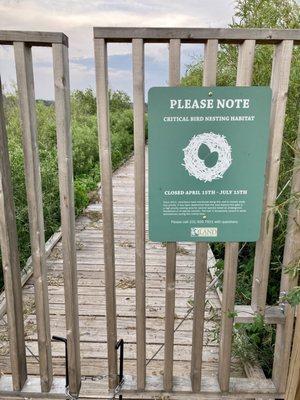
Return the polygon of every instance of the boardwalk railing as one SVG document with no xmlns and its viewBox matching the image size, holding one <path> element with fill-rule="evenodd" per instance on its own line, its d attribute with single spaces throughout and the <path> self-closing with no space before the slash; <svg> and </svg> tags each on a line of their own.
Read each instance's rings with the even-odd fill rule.
<svg viewBox="0 0 300 400">
<path fill-rule="evenodd" d="M 144 90 L 144 43 L 169 43 L 169 85 L 174 86 L 180 85 L 180 43 L 204 43 L 205 48 L 204 59 L 203 86 L 216 85 L 218 45 L 222 43 L 237 45 L 239 50 L 236 86 L 251 86 L 256 44 L 274 45 L 274 51 L 271 82 L 272 98 L 269 151 L 266 172 L 265 194 L 260 237 L 256 245 L 251 306 L 235 306 L 235 291 L 239 249 L 239 243 L 226 243 L 223 287 L 218 382 L 209 384 L 201 377 L 205 296 L 204 276 L 207 269 L 207 243 L 196 244 L 193 335 L 191 362 L 191 392 L 214 396 L 228 393 L 241 398 L 260 397 L 283 398 L 286 388 L 293 331 L 294 313 L 291 307 L 287 304 L 283 313 L 278 306 L 267 306 L 266 301 L 274 221 L 274 207 L 276 199 L 286 105 L 293 46 L 300 44 L 300 30 L 236 29 L 126 28 L 94 28 L 94 36 L 97 94 L 102 181 L 103 220 L 106 287 L 107 332 L 109 388 L 116 387 L 117 363 L 115 345 L 117 338 L 117 317 L 116 310 L 112 176 L 109 119 L 107 49 L 109 42 L 132 42 L 133 73 L 135 176 L 136 306 L 137 367 L 133 385 L 126 387 L 131 396 L 137 391 L 144 394 L 147 390 L 146 350 L 145 273 L 145 173 Z M 263 315 L 266 323 L 277 325 L 273 375 L 272 379 L 230 378 L 231 349 L 234 319 L 244 323 L 252 323 L 257 313 Z M 176 264 L 176 243 L 166 243 L 166 285 L 164 367 L 163 384 L 157 381 L 156 390 L 175 391 L 173 370 Z M 299 225 L 299 214 L 292 205 L 289 211 L 289 219 L 283 265 L 287 265 L 295 258 L 300 238 Z M 286 291 L 295 285 L 296 280 L 283 273 L 281 283 L 281 290 Z M 295 168 L 291 192 L 299 190 L 299 171 Z"/>
<path fill-rule="evenodd" d="M 32 55 L 31 46 L 53 47 L 53 62 L 58 162 L 64 273 L 64 281 L 66 312 L 66 332 L 68 344 L 69 364 L 69 388 L 72 393 L 78 393 L 81 379 L 80 370 L 79 335 L 75 235 L 75 228 L 73 174 L 70 122 L 70 102 L 68 40 L 63 33 L 31 32 L 0 31 L 0 45 L 11 45 L 14 49 L 24 156 L 26 189 L 30 228 L 31 249 L 34 281 L 41 391 L 50 392 L 53 381 L 53 371 L 51 351 L 51 337 L 49 315 L 49 306 L 45 252 L 44 224 L 40 167 L 38 149 L 36 112 Z M 10 346 L 10 352 L 13 387 L 9 390 L 21 391 L 27 379 L 27 373 L 24 331 L 23 311 L 18 243 L 9 158 L 8 145 L 3 106 L 3 96 L 0 90 L 0 226 L 1 246 Z"/>
</svg>

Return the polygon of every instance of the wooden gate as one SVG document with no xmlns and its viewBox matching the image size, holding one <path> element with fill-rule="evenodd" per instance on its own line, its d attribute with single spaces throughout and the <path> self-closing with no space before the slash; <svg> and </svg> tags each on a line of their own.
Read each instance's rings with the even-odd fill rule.
<svg viewBox="0 0 300 400">
<path fill-rule="evenodd" d="M 75 243 L 75 229 L 72 155 L 70 125 L 70 103 L 68 41 L 67 37 L 61 33 L 0 31 L 0 44 L 13 46 L 14 48 L 24 155 L 26 188 L 28 205 L 33 272 L 34 277 L 40 375 L 40 384 L 33 378 L 27 376 L 21 283 L 15 211 L 14 206 L 7 138 L 3 106 L 3 99 L 0 81 L 0 234 L 10 346 L 12 381 L 5 381 L 1 387 L 0 392 L 9 395 L 20 392 L 26 382 L 27 397 L 31 392 L 48 392 L 56 386 L 53 376 L 47 280 L 47 273 L 45 257 L 44 225 L 40 168 L 38 150 L 33 68 L 31 46 L 52 47 L 55 94 L 56 127 L 57 137 L 59 182 L 63 252 L 65 304 L 69 371 L 69 388 L 72 393 L 78 393 L 81 379 L 80 368 L 79 337 L 76 260 Z"/>
<path fill-rule="evenodd" d="M 206 399 L 235 398 L 282 398 L 295 399 L 294 373 L 290 375 L 288 390 L 287 385 L 294 320 L 294 310 L 287 304 L 279 306 L 266 306 L 266 299 L 274 220 L 274 205 L 276 200 L 280 159 L 285 113 L 293 46 L 300 44 L 300 30 L 272 30 L 121 28 L 94 28 L 98 117 L 100 138 L 106 293 L 107 337 L 109 389 L 117 387 L 118 373 L 116 344 L 118 340 L 115 286 L 115 263 L 111 153 L 109 123 L 107 43 L 112 42 L 132 42 L 133 65 L 135 196 L 136 329 L 137 345 L 136 376 L 126 377 L 123 393 L 131 399 L 150 398 L 172 392 L 172 398 Z M 166 243 L 166 271 L 164 364 L 163 379 L 152 377 L 150 388 L 146 367 L 146 326 L 145 285 L 146 269 L 145 166 L 144 47 L 146 42 L 156 43 L 160 42 L 169 43 L 169 84 L 177 87 L 180 83 L 180 43 L 205 43 L 203 86 L 216 85 L 218 44 L 223 43 L 236 44 L 239 49 L 236 84 L 240 86 L 251 86 L 255 44 L 274 46 L 271 82 L 272 102 L 269 153 L 266 174 L 265 196 L 261 232 L 256 249 L 251 306 L 235 306 L 235 289 L 239 247 L 239 243 L 226 243 L 218 375 L 209 379 L 201 376 L 205 295 L 204 276 L 207 270 L 208 243 L 196 243 L 193 333 L 190 373 L 186 378 L 187 385 L 178 387 L 173 371 L 174 332 L 176 281 L 176 243 Z M 21 396 L 25 384 L 28 397 L 38 396 L 43 392 L 50 398 L 60 393 L 48 394 L 55 386 L 53 376 L 46 267 L 41 182 L 38 153 L 33 72 L 31 46 L 52 46 L 54 73 L 56 121 L 64 267 L 64 280 L 70 392 L 77 394 L 81 383 L 74 215 L 72 156 L 71 146 L 68 50 L 67 38 L 59 33 L 18 32 L 0 31 L 0 44 L 14 46 L 24 151 L 27 197 L 28 201 L 39 349 L 40 385 L 33 390 L 36 381 L 27 375 L 19 262 L 16 225 L 2 96 L 0 91 L 0 233 L 9 330 L 12 379 L 6 387 L 0 386 L 0 396 Z M 258 313 L 263 315 L 265 322 L 277 326 L 272 379 L 230 378 L 230 368 L 233 324 L 234 320 L 250 324 Z M 283 261 L 283 268 L 295 260 L 300 247 L 299 210 L 291 202 Z M 293 193 L 300 192 L 299 160 L 300 148 L 298 139 L 291 189 Z M 297 284 L 297 280 L 282 273 L 281 291 L 287 291 Z M 108 398 L 106 389 L 92 398 Z M 292 363 L 299 357 L 296 343 Z"/>
<path fill-rule="evenodd" d="M 106 289 L 107 337 L 109 388 L 113 389 L 117 384 L 117 355 L 115 346 L 117 341 L 117 323 L 115 285 L 114 221 L 108 91 L 107 45 L 111 42 L 132 42 L 133 79 L 135 202 L 135 246 L 136 282 L 136 328 L 137 348 L 136 375 L 125 382 L 124 395 L 128 394 L 132 398 L 149 398 L 162 392 L 174 392 L 171 398 L 182 398 L 183 394 L 177 391 L 173 374 L 174 325 L 175 313 L 176 243 L 166 243 L 165 341 L 163 381 L 154 382 L 154 389 L 149 391 L 146 367 L 145 252 L 146 229 L 145 216 L 145 170 L 144 43 L 169 43 L 169 86 L 180 86 L 180 43 L 205 43 L 203 80 L 203 86 L 214 86 L 216 82 L 218 45 L 224 43 L 238 45 L 237 86 L 251 86 L 256 44 L 274 46 L 274 53 L 271 79 L 272 99 L 269 151 L 266 173 L 265 195 L 260 238 L 256 245 L 251 306 L 235 306 L 235 292 L 239 247 L 239 243 L 226 243 L 219 356 L 219 373 L 216 379 L 208 382 L 201 378 L 205 292 L 203 278 L 207 270 L 208 243 L 196 243 L 193 332 L 190 383 L 185 393 L 187 399 L 221 398 L 285 398 L 294 320 L 294 310 L 286 303 L 284 310 L 279 306 L 267 306 L 266 300 L 274 220 L 274 206 L 276 199 L 286 105 L 293 46 L 300 44 L 300 30 L 240 29 L 200 29 L 138 28 L 94 28 L 94 37 L 98 116 L 101 162 L 105 269 Z M 251 323 L 257 313 L 263 315 L 266 323 L 276 324 L 277 328 L 272 379 L 230 378 L 230 368 L 233 326 L 234 320 Z M 293 204 L 290 205 L 283 268 L 295 259 L 300 246 L 299 213 Z M 281 291 L 287 291 L 298 282 L 282 273 Z M 292 192 L 300 192 L 299 171 L 296 167 L 292 181 Z"/>
</svg>

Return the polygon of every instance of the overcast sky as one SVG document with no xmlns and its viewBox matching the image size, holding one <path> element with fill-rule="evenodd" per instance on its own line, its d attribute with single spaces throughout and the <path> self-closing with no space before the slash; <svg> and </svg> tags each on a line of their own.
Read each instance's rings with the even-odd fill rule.
<svg viewBox="0 0 300 400">
<path fill-rule="evenodd" d="M 83 89 L 88 87 L 95 88 L 92 30 L 92 26 L 181 27 L 224 27 L 231 22 L 234 9 L 234 0 L 228 0 L 86 0 L 0 0 L 0 29 L 17 30 L 28 30 L 57 31 L 64 32 L 69 38 L 71 89 Z M 130 44 L 110 44 L 109 49 L 109 85 L 114 90 L 121 89 L 132 95 L 131 48 Z M 167 81 L 168 68 L 167 45 L 147 45 L 145 51 L 146 87 L 165 85 Z M 53 99 L 52 60 L 51 49 L 33 48 L 36 98 Z M 7 91 L 16 80 L 12 46 L 0 46 L 0 75 Z M 186 65 L 192 62 L 193 58 L 198 57 L 203 49 L 201 45 L 182 45 L 181 73 L 185 73 Z"/>
</svg>

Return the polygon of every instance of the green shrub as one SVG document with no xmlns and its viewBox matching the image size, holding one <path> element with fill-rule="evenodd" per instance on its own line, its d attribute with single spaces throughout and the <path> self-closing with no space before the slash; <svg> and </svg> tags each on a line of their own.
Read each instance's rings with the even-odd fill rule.
<svg viewBox="0 0 300 400">
<path fill-rule="evenodd" d="M 272 378 L 272 370 L 275 335 L 275 329 L 272 325 L 266 324 L 261 316 L 257 315 L 253 323 L 249 324 L 235 323 L 233 329 L 233 340 L 232 351 L 233 355 L 239 358 L 242 362 L 255 364 L 258 363 L 262 368 L 267 378 Z"/>
<path fill-rule="evenodd" d="M 71 96 L 72 118 L 73 153 L 74 179 L 75 209 L 77 216 L 88 205 L 89 201 L 88 193 L 95 189 L 100 180 L 99 151 L 95 95 L 90 88 L 83 91 L 74 91 Z M 39 99 L 36 104 L 39 153 L 41 169 L 45 228 L 45 237 L 46 241 L 57 229 L 60 223 L 59 190 L 57 160 L 55 112 L 53 104 L 47 104 Z M 5 94 L 5 112 L 7 128 L 14 195 L 21 264 L 23 267 L 30 254 L 30 244 L 28 214 L 25 185 L 24 162 L 18 106 L 18 99 L 16 93 Z M 109 92 L 111 115 L 112 164 L 114 170 L 129 157 L 133 150 L 133 116 L 130 99 L 124 92 Z M 0 269 L 0 290 L 3 285 L 2 274 L 2 269 Z"/>
</svg>

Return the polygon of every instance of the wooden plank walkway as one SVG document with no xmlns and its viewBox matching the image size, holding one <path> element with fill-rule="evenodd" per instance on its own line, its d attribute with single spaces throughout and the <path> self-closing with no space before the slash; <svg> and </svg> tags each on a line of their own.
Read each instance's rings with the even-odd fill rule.
<svg viewBox="0 0 300 400">
<path fill-rule="evenodd" d="M 107 380 L 100 378 L 107 373 L 106 334 L 105 311 L 103 246 L 101 211 L 101 203 L 95 202 L 76 220 L 76 240 L 78 268 L 79 313 L 82 373 L 88 380 L 94 377 L 93 385 L 83 383 L 82 395 L 93 397 L 90 393 L 92 387 L 96 384 L 94 393 L 98 393 L 97 379 L 102 384 Z M 135 290 L 134 217 L 134 167 L 132 158 L 113 175 L 116 254 L 116 284 L 118 327 L 118 338 L 123 338 L 125 342 L 125 375 L 136 376 Z M 149 242 L 147 237 L 146 248 L 146 309 L 147 319 L 146 323 L 147 355 L 147 374 L 157 378 L 163 374 L 164 348 L 157 353 L 153 360 L 149 361 L 164 342 L 165 271 L 166 251 L 164 244 Z M 192 333 L 192 313 L 182 322 L 193 304 L 195 245 L 179 243 L 177 253 L 175 325 L 181 324 L 174 337 L 174 376 L 189 378 L 190 372 Z M 59 241 L 47 259 L 51 331 L 51 335 L 65 336 L 65 316 L 62 253 L 61 241 Z M 215 379 L 218 369 L 218 343 L 213 340 L 214 332 L 219 326 L 220 301 L 214 287 L 207 291 L 204 330 L 203 367 L 203 377 Z M 39 375 L 37 334 L 33 282 L 31 278 L 23 288 L 23 294 L 28 370 L 31 375 Z M 0 374 L 11 374 L 5 316 L 0 322 Z M 61 343 L 53 342 L 53 360 L 54 376 L 64 376 L 65 370 L 64 349 Z M 241 363 L 237 360 L 232 360 L 231 370 L 232 376 L 241 377 L 245 376 Z M 209 253 L 209 267 L 214 264 L 213 254 Z M 206 276 L 207 286 L 211 281 L 210 276 Z"/>
</svg>

